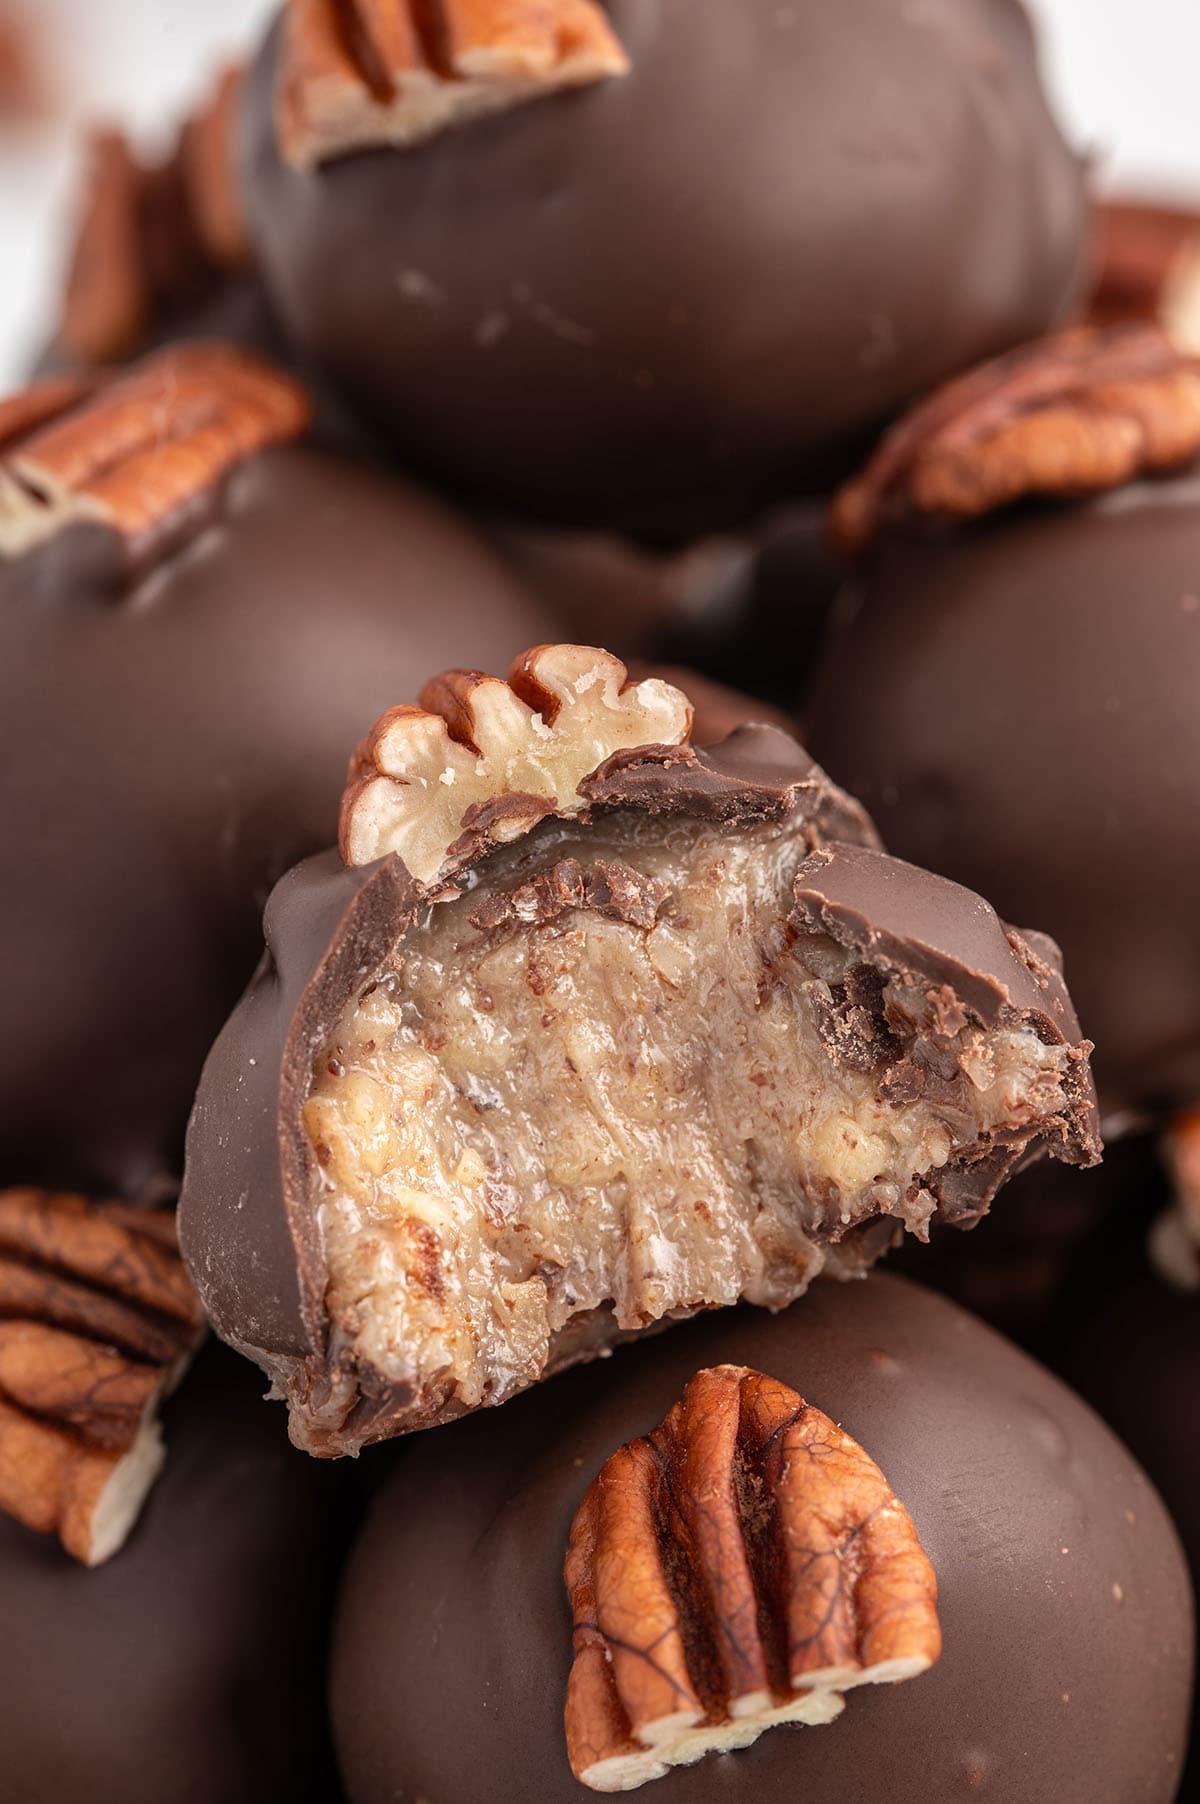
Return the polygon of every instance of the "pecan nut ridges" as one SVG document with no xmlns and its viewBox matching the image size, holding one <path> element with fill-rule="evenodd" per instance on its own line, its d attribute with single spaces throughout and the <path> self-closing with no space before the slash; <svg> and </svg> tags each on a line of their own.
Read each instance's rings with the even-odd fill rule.
<svg viewBox="0 0 1200 1804">
<path fill-rule="evenodd" d="M 947 385 L 898 424 L 885 438 L 861 475 L 843 488 L 833 504 L 832 525 L 835 540 L 846 553 L 860 552 L 887 519 L 913 514 L 945 519 L 972 519 L 1030 496 L 1074 498 L 1115 488 L 1143 473 L 1162 473 L 1188 464 L 1200 451 L 1200 359 L 1182 352 L 1161 328 L 1152 324 L 1126 324 L 1108 328 L 1079 327 L 993 361 Z"/>
<path fill-rule="evenodd" d="M 283 55 L 277 94 L 277 125 L 282 153 L 299 169 L 376 145 L 412 145 L 464 120 L 625 73 L 629 64 L 602 7 L 588 0 L 413 0 L 290 0 L 285 13 Z"/>
<path fill-rule="evenodd" d="M 862 1684 L 899 1682 L 925 1671 L 941 1654 L 936 1578 L 908 1514 L 869 1455 L 824 1414 L 782 1383 L 745 1368 L 725 1366 L 699 1372 L 659 1428 L 613 1453 L 589 1490 L 573 1524 L 564 1574 L 574 1613 L 575 1647 L 565 1717 L 569 1757 L 577 1779 L 599 1791 L 626 1791 L 710 1752 L 745 1747 L 776 1723 L 827 1724 L 841 1711 L 844 1691 Z"/>
<path fill-rule="evenodd" d="M 178 1381 L 204 1335 L 202 1310 L 180 1262 L 172 1216 L 28 1189 L 0 1191 L 0 1510 L 35 1530 L 57 1533 L 67 1551 L 89 1567 L 109 1559 L 125 1540 L 164 1461 L 164 1446 L 156 1418 L 160 1402 Z"/>
</svg>

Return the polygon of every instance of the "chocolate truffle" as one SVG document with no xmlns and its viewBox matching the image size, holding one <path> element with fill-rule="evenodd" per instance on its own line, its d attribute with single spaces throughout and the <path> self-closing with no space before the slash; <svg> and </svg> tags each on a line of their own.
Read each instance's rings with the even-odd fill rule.
<svg viewBox="0 0 1200 1804">
<path fill-rule="evenodd" d="M 936 1573 L 943 1645 L 939 1664 L 910 1682 L 856 1690 L 830 1726 L 773 1728 L 750 1749 L 672 1772 L 638 1795 L 661 1804 L 803 1797 L 807 1804 L 948 1804 L 980 1794 L 997 1803 L 1171 1804 L 1180 1775 L 1192 1658 L 1190 1588 L 1174 1533 L 1155 1491 L 1119 1443 L 1061 1383 L 965 1312 L 906 1281 L 877 1273 L 856 1286 L 816 1285 L 804 1300 L 774 1318 L 746 1309 L 686 1325 L 654 1345 L 620 1350 L 607 1365 L 562 1377 L 492 1417 L 482 1416 L 410 1445 L 375 1498 L 342 1588 L 331 1685 L 335 1738 L 351 1804 L 417 1797 L 431 1804 L 489 1804 L 496 1798 L 572 1804 L 589 1795 L 572 1780 L 562 1719 L 573 1646 L 562 1568 L 572 1518 L 601 1466 L 620 1445 L 656 1426 L 698 1369 L 724 1362 L 750 1366 L 794 1388 L 862 1444 L 905 1506 Z"/>
<path fill-rule="evenodd" d="M 708 752 L 692 746 L 687 698 L 659 679 L 629 685 L 623 664 L 592 648 L 558 645 L 519 659 L 507 682 L 452 673 L 427 685 L 422 708 L 393 708 L 360 749 L 342 807 L 342 849 L 296 868 L 275 890 L 266 915 L 267 961 L 209 1057 L 192 1119 L 181 1218 L 184 1256 L 217 1331 L 262 1363 L 290 1404 L 292 1435 L 312 1452 L 329 1455 L 502 1401 L 549 1372 L 662 1321 L 744 1298 L 773 1308 L 793 1300 L 822 1268 L 855 1275 L 906 1226 L 922 1235 L 932 1214 L 970 1226 L 1011 1171 L 1041 1152 L 1086 1164 L 1096 1156 L 1090 1075 L 1053 946 L 1008 934 L 983 900 L 879 852 L 870 823 L 787 734 L 765 725 L 743 727 Z"/>
<path fill-rule="evenodd" d="M 1200 1100 L 1200 708 L 1200 466 L 1185 463 L 1200 444 L 1200 367 L 1172 354 L 1151 327 L 1051 342 L 946 394 L 902 428 L 838 516 L 855 531 L 879 524 L 861 567 L 857 610 L 836 639 L 816 683 L 807 734 L 817 757 L 870 807 L 889 850 L 981 890 L 1010 921 L 1035 922 L 1058 940 L 1085 1032 L 1096 1044 L 1096 1076 L 1106 1116 L 1153 1115 Z M 981 513 L 975 520 L 948 522 L 944 503 Z M 1098 488 L 1093 497 L 1055 498 L 1055 489 Z M 1179 474 L 1155 476 L 1154 466 L 1183 458 Z"/>
<path fill-rule="evenodd" d="M 0 1060 L 0 1179 L 142 1198 L 168 1189 L 180 1170 L 184 1126 L 205 1052 L 259 956 L 261 906 L 279 874 L 333 837 L 348 751 L 382 707 L 433 665 L 470 655 L 502 660 L 545 628 L 541 613 L 464 527 L 415 489 L 303 447 L 304 394 L 280 374 L 228 348 L 191 347 L 164 353 L 86 396 L 68 381 L 35 388 L 0 409 L 0 986 L 6 1017 Z"/>
<path fill-rule="evenodd" d="M 275 1432 L 255 1374 L 215 1344 L 204 1352 L 166 1412 L 167 1465 L 130 1540 L 114 1560 L 92 1573 L 75 1564 L 53 1543 L 0 1516 L 0 1714 L 5 1796 L 26 1804 L 258 1804 L 277 1797 L 329 1804 L 338 1796 L 324 1708 L 325 1665 L 332 1595 L 343 1546 L 353 1527 L 341 1474 L 302 1458 Z"/>
<path fill-rule="evenodd" d="M 749 517 L 775 500 L 820 491 L 844 474 L 867 436 L 913 395 L 974 360 L 1054 326 L 1070 311 L 1085 274 L 1084 172 L 1046 109 L 1029 20 L 1018 0 L 964 0 L 898 7 L 893 0 L 803 0 L 783 8 L 774 0 L 572 0 L 471 10 L 370 0 L 292 0 L 271 32 L 249 80 L 244 119 L 244 192 L 265 280 L 289 332 L 406 459 L 450 485 L 532 517 L 683 541 Z"/>
<path fill-rule="evenodd" d="M 1125 1210 L 1094 1235 L 1059 1300 L 1055 1332 L 1046 1356 L 1129 1444 L 1159 1488 L 1173 1515 L 1195 1576 L 1200 1574 L 1200 1416 L 1196 1402 L 1200 1357 L 1200 1289 L 1182 1290 L 1165 1281 L 1146 1256 L 1146 1217 L 1162 1208 L 1165 1198 L 1164 1178 L 1144 1151 L 1138 1179 L 1127 1188 Z M 1194 1709 L 1192 1758 L 1180 1798 L 1196 1796 L 1187 1783 L 1200 1787 L 1200 1704 Z"/>
</svg>

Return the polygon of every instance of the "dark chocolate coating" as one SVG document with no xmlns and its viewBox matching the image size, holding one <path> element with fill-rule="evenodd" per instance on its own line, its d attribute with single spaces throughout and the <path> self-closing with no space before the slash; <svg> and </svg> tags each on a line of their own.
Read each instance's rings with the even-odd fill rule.
<svg viewBox="0 0 1200 1804">
<path fill-rule="evenodd" d="M 632 63 L 629 75 L 453 128 L 406 152 L 381 148 L 300 174 L 280 161 L 273 118 L 279 32 L 270 36 L 248 83 L 242 147 L 243 187 L 264 276 L 286 327 L 405 457 L 445 482 L 528 516 L 683 540 L 746 518 L 776 499 L 823 490 L 845 473 L 870 434 L 912 396 L 979 359 L 1046 330 L 1068 313 L 1084 273 L 1084 172 L 1051 119 L 1038 81 L 1030 24 L 1019 0 L 939 0 L 915 8 L 886 0 L 737 0 L 608 0 L 606 9 Z"/>
<path fill-rule="evenodd" d="M 1192 1654 L 1191 1600 L 1181 1554 L 1165 1512 L 1145 1476 L 1096 1418 L 1051 1376 L 962 1310 L 905 1281 L 876 1273 L 857 1286 L 819 1285 L 779 1317 L 745 1309 L 683 1326 L 666 1339 L 616 1353 L 608 1365 L 561 1377 L 497 1415 L 452 1425 L 408 1447 L 375 1500 L 347 1571 L 334 1643 L 332 1699 L 338 1755 L 352 1804 L 489 1804 L 518 1797 L 530 1804 L 576 1804 L 591 1795 L 570 1777 L 562 1721 L 572 1627 L 561 1573 L 570 1522 L 587 1486 L 615 1447 L 655 1427 L 698 1368 L 726 1361 L 752 1366 L 794 1387 L 861 1441 L 906 1505 L 937 1574 L 944 1647 L 939 1665 L 913 1681 L 849 1693 L 843 1716 L 827 1728 L 771 1728 L 752 1748 L 675 1771 L 640 1794 L 661 1804 L 804 1800 L 806 1804 L 953 1804 L 981 1795 L 992 1804 L 1170 1804 L 1181 1766 Z"/>
<path fill-rule="evenodd" d="M 1095 1069 L 1105 1113 L 1162 1111 L 1200 1098 L 1200 707 L 1200 476 L 1131 486 L 1099 501 L 1002 514 L 970 530 L 923 536 L 893 532 L 882 542 L 863 574 L 863 605 L 837 640 L 816 685 L 808 736 L 820 760 L 870 807 L 890 850 L 983 891 L 1010 921 L 1035 921 L 1057 939 L 1084 1030 L 1096 1043 Z"/>
<path fill-rule="evenodd" d="M 206 1348 L 166 1411 L 167 1464 L 128 1543 L 110 1562 L 91 1572 L 73 1563 L 54 1542 L 0 1517 L 0 1795 L 14 1804 L 262 1804 L 275 1798 L 334 1804 L 338 1794 L 324 1709 L 324 1676 L 329 1620 L 342 1549 L 353 1530 L 355 1486 L 347 1471 L 321 1467 L 289 1448 L 277 1412 L 263 1404 L 259 1377 L 218 1346 Z"/>
<path fill-rule="evenodd" d="M 191 1121 L 179 1226 L 186 1263 L 217 1332 L 261 1363 L 282 1386 L 296 1378 L 298 1361 L 334 1359 L 325 1304 L 327 1273 L 311 1195 L 310 1152 L 301 1116 L 315 1058 L 353 994 L 417 919 L 424 898 L 396 856 L 350 871 L 331 852 L 289 872 L 273 893 L 266 915 L 267 959 L 208 1057 Z M 948 987 L 986 1027 L 1031 1025 L 1047 1043 L 1078 1042 L 1078 1024 L 1058 971 L 1006 932 L 987 903 L 944 881 L 885 856 L 858 805 L 834 788 L 798 744 L 776 728 L 745 726 L 717 747 L 637 750 L 617 754 L 579 788 L 596 808 L 623 808 L 726 823 L 798 816 L 812 842 L 843 841 L 804 860 L 796 874 L 794 922 Z M 994 1151 L 973 1165 L 946 1167 L 932 1187 L 948 1218 L 970 1223 L 1026 1152 L 1025 1141 L 997 1136 Z M 1085 1161 L 1097 1152 L 1093 1094 L 1085 1062 L 1078 1062 L 1067 1083 L 1069 1106 L 1053 1149 L 1060 1157 Z M 548 821 L 530 837 L 522 877 L 552 857 L 558 825 Z M 361 1409 L 387 1415 L 392 1399 L 363 1397 Z"/>
<path fill-rule="evenodd" d="M 139 1196 L 167 1189 L 180 1168 L 183 1131 L 204 1055 L 261 951 L 260 910 L 274 880 L 300 857 L 331 841 L 350 750 L 383 708 L 414 696 L 431 671 L 475 661 L 502 670 L 519 650 L 553 634 L 545 617 L 463 527 L 415 489 L 294 447 L 257 456 L 235 472 L 205 529 L 130 583 L 117 539 L 102 527 L 73 527 L 36 554 L 0 565 L 0 987 L 6 1024 L 0 1047 L 0 1179 Z"/>
<path fill-rule="evenodd" d="M 1125 1209 L 1094 1235 L 1060 1297 L 1047 1357 L 1125 1440 L 1158 1486 L 1174 1518 L 1196 1580 L 1200 1572 L 1200 1415 L 1196 1391 L 1200 1378 L 1200 1294 L 1177 1291 L 1157 1274 L 1146 1257 L 1146 1221 L 1166 1204 L 1166 1183 L 1144 1152 L 1137 1183 L 1127 1187 Z M 1180 1797 L 1187 1800 L 1200 1794 L 1200 1700 L 1194 1700 L 1191 1758 Z"/>
</svg>

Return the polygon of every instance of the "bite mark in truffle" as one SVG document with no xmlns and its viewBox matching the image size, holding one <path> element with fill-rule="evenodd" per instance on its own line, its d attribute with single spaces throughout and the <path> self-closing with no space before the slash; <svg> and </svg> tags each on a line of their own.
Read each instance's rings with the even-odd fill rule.
<svg viewBox="0 0 1200 1804">
<path fill-rule="evenodd" d="M 289 0 L 277 97 L 277 127 L 282 155 L 301 170 L 363 148 L 414 145 L 461 121 L 626 73 L 629 64 L 602 7 L 593 0 L 398 0 Z"/>
<path fill-rule="evenodd" d="M 263 448 L 298 437 L 309 423 L 310 405 L 304 390 L 276 369 L 233 347 L 196 343 L 158 353 L 129 373 L 98 385 L 51 379 L 21 399 L 11 421 L 0 415 L 0 557 L 17 558 L 49 540 L 73 522 L 93 521 L 112 527 L 126 540 L 131 559 L 144 555 L 148 547 L 217 490 L 223 477 L 238 463 Z"/>
<path fill-rule="evenodd" d="M 35 1531 L 58 1534 L 66 1551 L 89 1567 L 109 1559 L 124 1542 L 163 1463 L 164 1449 L 156 1419 L 159 1405 L 178 1381 L 203 1337 L 203 1313 L 180 1262 L 171 1216 L 30 1189 L 0 1192 L 0 1509 Z"/>
<path fill-rule="evenodd" d="M 860 553 L 887 520 L 912 514 L 960 520 L 975 518 L 1029 496 L 1080 497 L 1117 487 L 1142 473 L 1160 473 L 1186 466 L 1200 451 L 1200 358 L 1187 355 L 1155 324 L 1125 324 L 1110 328 L 1078 327 L 992 361 L 949 383 L 891 429 L 861 475 L 843 487 L 832 506 L 834 540 L 846 554 Z"/>
<path fill-rule="evenodd" d="M 571 1767 L 580 1782 L 602 1793 L 629 1790 L 713 1752 L 747 1747 L 775 1723 L 830 1723 L 843 1709 L 843 1692 L 857 1685 L 906 1681 L 933 1665 L 941 1651 L 936 1577 L 907 1512 L 872 1459 L 850 1436 L 788 1386 L 747 1368 L 727 1365 L 698 1372 L 657 1430 L 612 1454 L 589 1489 L 574 1520 L 564 1574 L 573 1612 L 575 1653 L 564 1721 Z"/>
<path fill-rule="evenodd" d="M 314 1452 L 331 1455 L 504 1400 L 552 1371 L 660 1322 L 743 1298 L 776 1308 L 798 1296 L 820 1270 L 857 1273 L 890 1242 L 900 1222 L 922 1236 L 934 1211 L 963 1226 L 979 1218 L 1010 1171 L 1041 1151 L 1086 1164 L 1097 1154 L 1087 1052 L 1058 973 L 974 896 L 878 852 L 870 823 L 786 734 L 749 726 L 712 750 L 654 745 L 620 751 L 578 784 L 579 802 L 498 848 L 482 840 L 446 884 L 444 823 L 434 838 L 434 886 L 419 883 L 396 853 L 347 871 L 330 855 L 298 868 L 277 888 L 266 915 L 269 962 L 211 1054 L 191 1127 L 182 1216 L 188 1261 L 220 1333 L 264 1364 L 291 1405 L 293 1437 Z"/>
</svg>

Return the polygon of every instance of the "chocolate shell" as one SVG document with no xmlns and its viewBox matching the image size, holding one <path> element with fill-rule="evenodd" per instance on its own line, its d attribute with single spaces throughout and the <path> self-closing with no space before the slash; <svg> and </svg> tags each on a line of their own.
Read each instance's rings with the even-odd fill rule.
<svg viewBox="0 0 1200 1804">
<path fill-rule="evenodd" d="M 171 500 L 166 472 L 182 473 L 182 490 L 149 527 L 103 515 L 111 465 L 55 514 L 22 487 L 36 433 L 1 446 L 0 538 L 27 505 L 41 542 L 0 557 L 0 986 L 7 1024 L 0 1053 L 0 1179 L 138 1198 L 164 1193 L 178 1181 L 184 1127 L 205 1053 L 259 957 L 261 905 L 282 871 L 332 838 L 349 749 L 389 698 L 470 645 L 499 662 L 546 628 L 541 612 L 462 524 L 415 488 L 289 442 L 255 451 L 238 445 L 196 493 L 186 442 L 190 423 L 201 448 L 214 444 L 210 404 L 229 380 L 247 380 L 237 355 L 189 348 L 148 363 L 52 423 L 58 447 L 88 443 L 89 421 L 136 416 L 145 429 L 129 448 L 134 519 L 145 498 Z M 271 396 L 296 396 L 289 383 L 252 365 Z M 144 451 L 155 473 L 147 482 L 135 457 Z"/>
<path fill-rule="evenodd" d="M 844 1713 L 826 1728 L 775 1727 L 747 1750 L 673 1771 L 635 1795 L 662 1804 L 801 1798 L 808 1804 L 955 1804 L 978 1795 L 1000 1804 L 1055 1804 L 1086 1795 L 1090 1804 L 1172 1804 L 1182 1768 L 1193 1648 L 1190 1592 L 1176 1536 L 1154 1489 L 1122 1446 L 1065 1386 L 962 1310 L 903 1280 L 876 1273 L 857 1286 L 816 1285 L 802 1301 L 775 1318 L 744 1309 L 684 1326 L 651 1347 L 620 1349 L 606 1365 L 556 1379 L 495 1417 L 479 1417 L 407 1447 L 373 1502 L 341 1595 L 332 1669 L 333 1725 L 351 1804 L 420 1797 L 429 1804 L 486 1804 L 518 1796 L 530 1804 L 574 1804 L 589 1795 L 572 1778 L 562 1720 L 573 1644 L 562 1567 L 572 1518 L 602 1465 L 622 1444 L 653 1429 L 698 1369 L 726 1362 L 750 1366 L 797 1390 L 866 1448 L 908 1510 L 937 1578 L 943 1649 L 937 1666 L 906 1684 L 872 1685 L 848 1695 Z"/>
<path fill-rule="evenodd" d="M 1155 1116 L 1200 1098 L 1200 941 L 1195 926 L 1200 877 L 1200 474 L 1129 484 L 1092 501 L 1024 506 L 954 530 L 895 525 L 875 544 L 861 572 L 858 606 L 815 682 L 808 732 L 815 754 L 869 806 L 891 851 L 981 890 L 1009 920 L 1036 922 L 1057 939 L 1085 1031 L 1096 1044 L 1095 1069 L 1106 1116 Z"/>
<path fill-rule="evenodd" d="M 413 72 L 414 105 L 456 100 L 444 53 L 459 33 L 435 8 L 322 4 L 286 8 L 251 72 L 244 117 L 243 178 L 253 237 L 272 299 L 293 338 L 407 462 L 453 488 L 526 516 L 683 541 L 748 518 L 776 500 L 824 490 L 844 474 L 871 433 L 913 395 L 974 360 L 1050 328 L 1069 312 L 1085 273 L 1084 171 L 1046 109 L 1029 21 L 1017 0 L 979 0 L 906 8 L 887 0 L 778 6 L 775 0 L 607 0 L 602 12 L 629 64 L 572 92 L 516 97 L 496 117 L 465 116 L 479 89 L 457 83 L 463 111 L 420 140 L 399 144 L 407 69 L 388 69 L 388 58 L 414 34 L 431 63 Z M 364 124 L 357 155 L 284 159 L 289 114 L 326 84 Z M 484 16 L 501 35 L 481 69 L 506 67 L 505 22 L 520 36 L 520 8 Z"/>
<path fill-rule="evenodd" d="M 0 1717 L 5 1795 L 24 1804 L 254 1804 L 284 1796 L 309 1804 L 332 1804 L 338 1794 L 326 1723 L 324 1679 L 333 1587 L 357 1509 L 355 1485 L 293 1452 L 273 1429 L 253 1373 L 215 1344 L 204 1352 L 167 1410 L 168 1457 L 165 1470 L 129 1543 L 106 1565 L 90 1573 L 44 1538 L 0 1517 Z"/>
<path fill-rule="evenodd" d="M 857 1274 L 907 1225 L 922 1235 L 933 1212 L 963 1226 L 976 1221 L 1010 1172 L 1042 1152 L 1087 1164 L 1098 1152 L 1086 1051 L 1050 948 L 1007 934 L 985 902 L 878 851 L 870 823 L 786 734 L 750 725 L 707 752 L 685 745 L 619 751 L 578 787 L 580 821 L 545 820 L 512 845 L 468 852 L 443 887 L 417 884 L 395 854 L 349 870 L 331 853 L 289 873 L 267 906 L 267 961 L 209 1056 L 192 1120 L 180 1222 L 186 1261 L 218 1332 L 262 1364 L 291 1404 L 293 1436 L 315 1453 L 332 1454 L 490 1404 L 634 1331 L 741 1296 L 777 1307 L 801 1292 L 821 1267 Z M 452 1145 L 411 1143 L 451 1122 Z M 407 1092 L 415 1068 L 434 1089 Z"/>
</svg>

